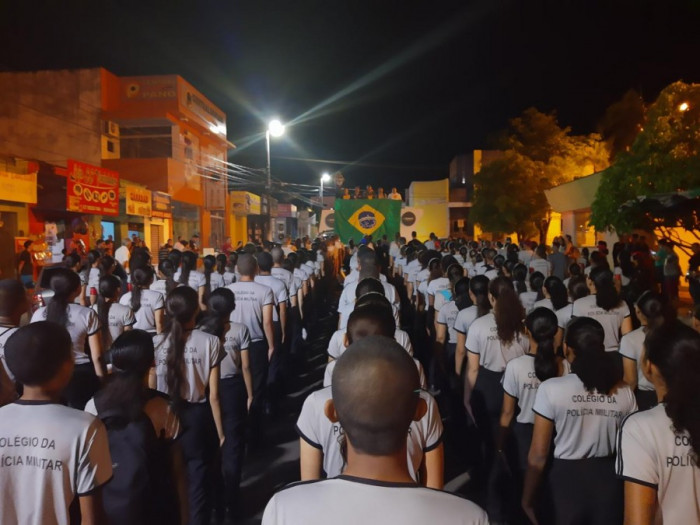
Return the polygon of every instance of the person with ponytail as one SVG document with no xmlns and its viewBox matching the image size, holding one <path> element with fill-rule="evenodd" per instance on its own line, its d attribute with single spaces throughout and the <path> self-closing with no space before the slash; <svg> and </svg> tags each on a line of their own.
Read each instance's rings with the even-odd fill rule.
<svg viewBox="0 0 700 525">
<path fill-rule="evenodd" d="M 560 337 L 562 340 L 565 327 L 567 326 L 573 315 L 573 305 L 579 298 L 587 297 L 590 293 L 585 277 L 581 275 L 570 278 L 567 286 L 568 296 L 570 300 L 569 304 L 560 309 L 555 312 L 559 321 Z"/>
<path fill-rule="evenodd" d="M 488 278 L 483 275 L 476 275 L 469 280 L 469 297 L 472 304 L 463 309 L 459 312 L 455 321 L 455 330 L 457 334 L 457 339 L 455 353 L 455 369 L 457 376 L 462 376 L 466 355 L 466 340 L 468 331 L 472 323 L 477 319 L 487 314 L 491 311 L 491 305 L 488 295 L 489 282 Z"/>
<path fill-rule="evenodd" d="M 617 473 L 624 481 L 625 507 L 624 522 L 642 525 L 700 523 L 700 464 L 698 460 L 700 453 L 700 334 L 677 319 L 651 329 L 646 336 L 642 364 L 645 377 L 654 387 L 660 404 L 649 410 L 632 414 L 623 423 L 618 437 Z"/>
<path fill-rule="evenodd" d="M 102 349 L 99 319 L 95 311 L 74 303 L 81 291 L 81 281 L 76 273 L 66 268 L 59 268 L 54 271 L 49 284 L 54 293 L 48 305 L 40 308 L 33 314 L 31 322 L 35 322 L 49 320 L 67 328 L 71 338 L 75 365 L 71 380 L 63 393 L 69 407 L 80 409 L 81 411 L 100 386 L 100 379 L 104 377 L 105 371 L 102 355 Z M 86 340 L 90 350 L 89 357 L 85 352 Z"/>
<path fill-rule="evenodd" d="M 523 263 L 519 263 L 514 266 L 512 271 L 513 285 L 514 288 L 519 295 L 527 292 L 529 288 L 527 283 L 528 271 L 527 267 Z"/>
<path fill-rule="evenodd" d="M 188 286 L 197 292 L 200 308 L 202 310 L 206 310 L 205 298 L 206 284 L 206 279 L 204 274 L 196 271 L 197 261 L 197 254 L 191 251 L 187 251 L 182 254 L 181 264 L 180 269 L 176 271 L 174 278 L 179 284 Z"/>
<path fill-rule="evenodd" d="M 540 307 L 545 307 L 555 312 L 565 307 L 569 304 L 568 296 L 568 292 L 561 279 L 555 276 L 550 276 L 545 279 L 542 289 L 544 298 L 535 302 L 533 306 L 533 310 Z"/>
<path fill-rule="evenodd" d="M 208 310 L 200 325 L 200 330 L 221 337 L 225 356 L 221 362 L 220 396 L 221 401 L 222 425 L 225 439 L 221 452 L 222 469 L 225 492 L 225 504 L 230 516 L 240 515 L 239 491 L 245 451 L 245 438 L 248 412 L 253 400 L 253 388 L 249 354 L 250 334 L 245 325 L 230 321 L 230 316 L 236 307 L 234 292 L 226 288 L 219 288 L 211 293 L 208 303 Z"/>
<path fill-rule="evenodd" d="M 86 307 L 87 301 L 87 289 L 88 271 L 84 270 L 80 256 L 77 253 L 73 252 L 64 257 L 63 262 L 65 267 L 73 271 L 79 275 L 81 283 L 81 291 L 79 295 L 75 300 L 76 303 Z"/>
<path fill-rule="evenodd" d="M 134 314 L 136 321 L 134 328 L 146 331 L 152 334 L 160 333 L 163 331 L 164 319 L 164 296 L 160 293 L 150 289 L 154 277 L 152 267 L 146 266 L 132 270 L 131 277 L 131 283 L 132 289 L 121 297 L 120 304 L 130 307 Z"/>
<path fill-rule="evenodd" d="M 645 337 L 652 330 L 665 322 L 673 320 L 673 311 L 665 302 L 662 296 L 652 291 L 646 291 L 638 299 L 635 306 L 635 312 L 641 324 L 640 327 L 624 335 L 620 342 L 620 354 L 623 358 L 622 361 L 625 381 L 634 391 L 640 410 L 647 410 L 657 405 L 657 395 L 652 384 L 644 375 L 642 357 Z"/>
<path fill-rule="evenodd" d="M 534 308 L 535 303 L 544 299 L 545 298 L 543 288 L 545 277 L 541 272 L 535 272 L 530 275 L 529 282 L 529 290 L 518 294 L 522 305 L 525 310 L 526 314 L 531 312 Z"/>
<path fill-rule="evenodd" d="M 175 280 L 174 277 L 176 269 L 172 260 L 167 257 L 159 262 L 157 275 L 158 279 L 153 282 L 150 287 L 151 290 L 159 292 L 164 298 L 179 285 Z"/>
<path fill-rule="evenodd" d="M 189 525 L 203 525 L 209 523 L 212 504 L 210 484 L 218 448 L 224 441 L 219 395 L 220 363 L 224 356 L 219 338 L 195 328 L 195 320 L 199 312 L 199 300 L 196 292 L 188 286 L 181 286 L 172 291 L 166 299 L 167 323 L 165 332 L 156 336 L 153 341 L 156 351 L 155 388 L 170 396 L 176 413 L 180 419 L 182 430 L 180 441 L 186 466 L 189 500 Z"/>
<path fill-rule="evenodd" d="M 567 374 L 570 370 L 569 363 L 555 355 L 558 326 L 557 317 L 551 309 L 539 307 L 528 315 L 525 322 L 526 332 L 530 340 L 529 353 L 512 360 L 506 365 L 503 382 L 503 405 L 501 411 L 499 437 L 496 450 L 503 451 L 517 407 L 519 411 L 512 429 L 516 443 L 517 457 L 516 464 L 522 478 L 527 467 L 527 457 L 531 442 L 535 415 L 532 409 L 537 391 L 541 383 L 549 379 Z"/>
<path fill-rule="evenodd" d="M 213 255 L 208 255 L 203 258 L 203 272 L 205 283 L 204 302 L 207 303 L 210 295 L 213 291 L 224 286 L 223 275 L 217 271 L 217 258 Z"/>
<path fill-rule="evenodd" d="M 525 316 L 521 303 L 510 281 L 503 277 L 497 277 L 489 283 L 489 299 L 493 308 L 493 313 L 489 313 L 475 320 L 468 330 L 466 342 L 467 356 L 467 379 L 465 390 L 469 398 L 469 405 L 480 434 L 484 454 L 482 475 L 486 477 L 493 471 L 496 439 L 503 399 L 503 392 L 501 382 L 505 368 L 508 362 L 526 353 L 529 347 L 529 341 L 524 332 L 523 320 Z M 488 476 L 487 491 L 487 510 L 494 513 L 494 522 L 502 518 L 502 493 L 495 483 L 495 478 Z"/>
<path fill-rule="evenodd" d="M 554 439 L 554 459 L 547 478 L 552 500 L 554 523 L 563 525 L 585 523 L 619 525 L 622 521 L 623 500 L 622 483 L 615 475 L 616 434 L 624 418 L 637 409 L 633 392 L 622 380 L 622 373 L 614 358 L 605 348 L 605 331 L 596 319 L 583 317 L 573 319 L 566 328 L 564 354 L 571 366 L 571 374 L 545 380 L 538 388 L 533 409 L 535 420 L 521 505 L 533 524 L 538 523 L 535 510 L 537 492 L 546 467 L 550 459 L 551 444 Z"/>
<path fill-rule="evenodd" d="M 228 256 L 224 253 L 220 253 L 215 257 L 216 263 L 215 273 L 218 275 L 217 280 L 220 279 L 221 285 L 216 287 L 218 288 L 226 286 L 231 283 L 226 281 L 226 276 L 228 260 Z"/>
<path fill-rule="evenodd" d="M 107 354 L 107 359 L 112 365 L 112 370 L 104 385 L 86 405 L 85 411 L 103 420 L 108 432 L 113 462 L 127 461 L 132 462 L 142 461 L 145 465 L 146 479 L 131 480 L 119 478 L 123 469 L 115 469 L 113 478 L 105 486 L 102 492 L 103 506 L 112 523 L 165 525 L 179 522 L 176 489 L 183 482 L 179 481 L 181 474 L 175 470 L 169 457 L 170 443 L 178 436 L 179 422 L 170 405 L 167 396 L 148 388 L 148 376 L 154 361 L 154 347 L 151 335 L 141 330 L 130 330 L 116 338 Z M 124 490 L 125 485 L 136 481 L 141 487 L 131 487 L 131 492 Z M 132 439 L 137 434 L 144 439 Z M 118 456 L 128 454 L 128 458 Z"/>
<path fill-rule="evenodd" d="M 228 257 L 228 261 L 226 264 L 226 270 L 224 274 L 224 279 L 225 287 L 237 281 L 240 275 L 237 272 L 237 266 L 238 254 L 235 252 L 231 252 Z M 284 259 L 284 257 L 281 258 Z"/>
<path fill-rule="evenodd" d="M 600 322 L 605 332 L 605 347 L 607 352 L 618 352 L 621 337 L 631 331 L 633 326 L 629 307 L 620 297 L 614 285 L 612 272 L 606 267 L 595 267 L 587 277 L 587 282 L 591 295 L 575 300 L 572 315 L 576 317 L 587 317 L 595 319 Z"/>
<path fill-rule="evenodd" d="M 119 303 L 119 298 L 121 294 L 121 280 L 117 277 L 113 275 L 106 275 L 100 278 L 97 302 L 92 307 L 96 312 L 99 320 L 102 348 L 108 349 L 117 338 L 125 331 L 131 330 L 136 321 L 132 309 L 128 306 Z"/>
<path fill-rule="evenodd" d="M 462 267 L 457 263 L 453 256 L 449 255 L 442 258 L 440 266 L 442 272 L 438 277 L 431 279 L 427 286 L 427 305 L 435 311 L 435 318 L 443 305 L 452 299 L 452 286 L 463 274 Z"/>
<path fill-rule="evenodd" d="M 453 299 L 445 303 L 438 312 L 436 319 L 436 340 L 437 344 L 446 346 L 446 369 L 449 374 L 455 369 L 455 359 L 457 343 L 457 332 L 455 328 L 456 320 L 460 312 L 472 306 L 472 301 L 470 297 L 469 278 L 463 277 L 454 282 L 452 294 Z M 449 268 L 456 266 L 461 272 L 462 268 L 458 265 L 454 265 Z"/>
<path fill-rule="evenodd" d="M 87 261 L 85 270 L 86 280 L 86 304 L 92 305 L 96 302 L 99 285 L 99 281 L 101 274 L 100 266 L 101 256 L 100 252 L 96 250 L 90 250 L 87 255 Z"/>
</svg>

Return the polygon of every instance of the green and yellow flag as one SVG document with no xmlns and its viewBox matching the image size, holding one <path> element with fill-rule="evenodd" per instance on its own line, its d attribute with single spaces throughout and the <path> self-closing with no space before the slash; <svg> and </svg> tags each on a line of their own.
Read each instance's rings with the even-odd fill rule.
<svg viewBox="0 0 700 525">
<path fill-rule="evenodd" d="M 393 239 L 394 235 L 400 231 L 400 221 L 401 201 L 386 199 L 360 199 L 354 200 L 335 199 L 334 230 L 339 235 L 342 242 L 346 243 L 351 239 L 358 243 L 365 235 L 372 235 L 374 239 L 377 239 L 386 234 L 389 239 Z"/>
</svg>

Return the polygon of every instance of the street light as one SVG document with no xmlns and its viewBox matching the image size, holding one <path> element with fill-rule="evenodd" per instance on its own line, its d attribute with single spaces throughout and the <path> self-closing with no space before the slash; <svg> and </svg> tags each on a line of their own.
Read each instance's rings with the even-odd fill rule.
<svg viewBox="0 0 700 525">
<path fill-rule="evenodd" d="M 267 189 L 269 190 L 271 187 L 271 171 L 270 148 L 270 138 L 271 136 L 276 138 L 282 136 L 285 131 L 285 126 L 278 120 L 276 119 L 269 122 L 268 128 L 266 131 L 266 141 L 267 163 Z"/>
<path fill-rule="evenodd" d="M 323 173 L 320 179 L 320 205 L 322 210 L 324 207 L 323 201 L 324 185 L 325 182 L 329 182 L 331 180 L 331 176 L 330 176 L 327 172 Z"/>
<path fill-rule="evenodd" d="M 678 108 L 681 112 L 685 112 L 689 110 L 689 104 L 686 102 L 684 102 L 680 104 Z"/>
</svg>

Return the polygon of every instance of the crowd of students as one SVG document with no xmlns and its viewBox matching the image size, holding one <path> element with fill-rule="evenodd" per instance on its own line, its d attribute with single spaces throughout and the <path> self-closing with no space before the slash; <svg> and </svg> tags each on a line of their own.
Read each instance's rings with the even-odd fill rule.
<svg viewBox="0 0 700 525">
<path fill-rule="evenodd" d="M 19 281 L 0 280 L 0 510 L 3 522 L 24 524 L 103 523 L 204 524 L 241 515 L 240 481 L 246 449 L 266 446 L 266 428 L 277 416 L 279 404 L 320 304 L 338 287 L 338 330 L 330 336 L 324 386 L 307 397 L 298 418 L 301 482 L 282 490 L 267 504 L 262 523 L 327 523 L 330 513 L 336 523 L 546 523 L 699 523 L 700 333 L 677 321 L 666 294 L 625 284 L 599 248 L 584 262 L 570 240 L 558 239 L 555 246 L 448 242 L 367 240 L 345 247 L 336 239 L 291 247 L 247 245 L 236 252 L 200 258 L 193 252 L 173 249 L 154 266 L 147 248 L 133 247 L 127 273 L 112 256 L 98 251 L 67 255 L 64 266 L 51 272 L 52 299 L 27 319 L 28 299 Z M 446 465 L 444 433 L 461 420 L 475 459 L 468 473 L 479 505 L 443 491 Z"/>
</svg>

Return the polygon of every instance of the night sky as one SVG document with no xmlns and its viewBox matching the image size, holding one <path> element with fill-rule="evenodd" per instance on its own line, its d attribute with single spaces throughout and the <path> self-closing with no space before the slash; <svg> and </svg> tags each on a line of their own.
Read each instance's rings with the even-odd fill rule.
<svg viewBox="0 0 700 525">
<path fill-rule="evenodd" d="M 700 1 L 614 1 L 522 0 L 449 1 L 377 0 L 355 1 L 328 0 L 116 2 L 0 0 L 0 71 L 104 66 L 118 75 L 181 74 L 228 114 L 229 139 L 241 147 L 229 157 L 231 162 L 253 167 L 264 167 L 264 123 L 273 116 L 295 122 L 284 138 L 273 143 L 273 175 L 284 180 L 317 184 L 320 172 L 342 170 L 349 186 L 369 184 L 406 187 L 412 180 L 445 178 L 452 156 L 489 145 L 489 138 L 527 107 L 558 111 L 560 123 L 582 133 L 594 130 L 606 107 L 631 87 L 652 101 L 663 86 L 678 79 L 700 82 Z M 283 157 L 341 161 L 341 164 L 287 160 Z"/>
</svg>

